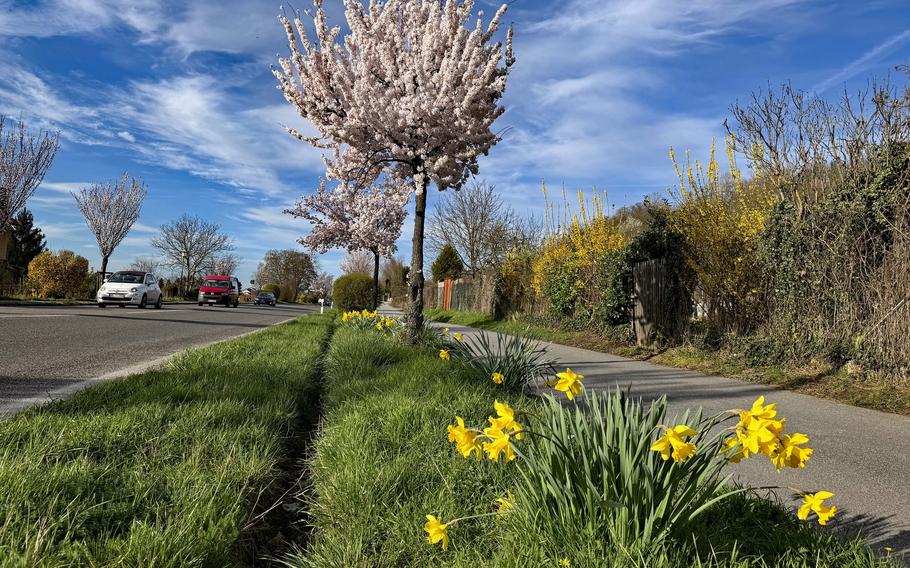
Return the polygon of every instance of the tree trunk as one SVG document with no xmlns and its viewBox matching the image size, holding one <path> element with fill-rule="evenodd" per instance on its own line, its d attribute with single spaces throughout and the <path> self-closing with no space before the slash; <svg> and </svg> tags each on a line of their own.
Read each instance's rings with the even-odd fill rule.
<svg viewBox="0 0 910 568">
<path fill-rule="evenodd" d="M 102 276 L 101 277 L 102 282 L 103 284 L 104 280 L 107 276 L 107 269 L 109 257 L 107 256 L 103 256 L 102 260 L 101 271 Z"/>
<path fill-rule="evenodd" d="M 378 252 L 374 250 L 374 264 L 373 279 L 374 283 L 373 288 L 373 310 L 378 309 L 379 301 L 379 274 L 380 256 Z"/>
<path fill-rule="evenodd" d="M 416 343 L 419 333 L 423 326 L 424 319 L 423 314 L 424 300 L 423 296 L 424 284 L 423 263 L 424 227 L 427 198 L 428 182 L 424 180 L 422 191 L 415 197 L 415 207 L 414 226 L 412 244 L 412 258 L 409 273 L 409 295 L 405 310 L 405 324 L 404 337 L 405 341 L 412 344 Z"/>
</svg>

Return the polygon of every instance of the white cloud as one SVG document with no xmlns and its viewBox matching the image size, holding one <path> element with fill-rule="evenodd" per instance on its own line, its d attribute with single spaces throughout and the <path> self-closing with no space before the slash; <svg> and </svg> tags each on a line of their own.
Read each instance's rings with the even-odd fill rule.
<svg viewBox="0 0 910 568">
<path fill-rule="evenodd" d="M 125 91 L 115 94 L 105 110 L 105 115 L 117 124 L 128 125 L 135 138 L 142 142 L 132 146 L 145 160 L 233 186 L 248 192 L 289 197 L 294 191 L 283 183 L 278 173 L 282 170 L 300 171 L 305 170 L 317 171 L 323 167 L 319 152 L 292 138 L 279 124 L 278 116 L 293 120 L 296 116 L 283 107 L 269 106 L 237 110 L 231 103 L 231 94 L 220 86 L 215 77 L 204 75 L 186 75 L 155 82 L 135 82 Z"/>
<path fill-rule="evenodd" d="M 136 138 L 130 132 L 126 131 L 121 131 L 116 133 L 116 136 L 128 142 L 132 143 L 136 142 Z"/>
<path fill-rule="evenodd" d="M 815 85 L 811 90 L 819 94 L 823 93 L 832 87 L 840 85 L 849 79 L 866 70 L 882 56 L 891 52 L 910 39 L 910 28 L 885 40 L 867 51 L 844 67 Z"/>
</svg>

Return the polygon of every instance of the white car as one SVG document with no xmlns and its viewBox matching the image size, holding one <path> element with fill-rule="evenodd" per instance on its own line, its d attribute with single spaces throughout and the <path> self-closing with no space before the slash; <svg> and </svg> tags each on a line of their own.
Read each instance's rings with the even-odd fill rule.
<svg viewBox="0 0 910 568">
<path fill-rule="evenodd" d="M 134 305 L 141 309 L 150 304 L 159 310 L 162 306 L 163 296 L 155 274 L 139 271 L 120 271 L 114 273 L 106 279 L 97 293 L 96 299 L 99 307 L 103 308 L 109 305 L 117 305 L 121 307 L 128 305 Z"/>
</svg>

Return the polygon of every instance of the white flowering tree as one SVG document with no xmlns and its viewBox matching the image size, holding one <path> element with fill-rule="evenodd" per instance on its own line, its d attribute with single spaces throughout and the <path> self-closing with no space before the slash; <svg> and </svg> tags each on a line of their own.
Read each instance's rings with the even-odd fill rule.
<svg viewBox="0 0 910 568">
<path fill-rule="evenodd" d="M 507 7 L 503 4 L 485 27 L 480 14 L 473 29 L 468 28 L 474 0 L 371 0 L 367 7 L 358 0 L 344 0 L 345 16 L 350 32 L 340 40 L 341 28 L 328 26 L 322 0 L 315 0 L 311 17 L 315 35 L 312 42 L 298 13 L 293 20 L 280 15 L 290 45 L 290 57 L 278 59 L 279 68 L 273 70 L 285 98 L 318 130 L 318 136 L 307 136 L 294 129 L 288 129 L 295 137 L 331 152 L 326 161 L 328 177 L 367 186 L 390 167 L 398 177 L 410 180 L 415 196 L 412 266 L 409 275 L 409 300 L 406 312 L 408 336 L 413 338 L 423 322 L 423 261 L 424 227 L 428 184 L 433 183 L 441 190 L 460 187 L 478 170 L 477 159 L 501 139 L 491 127 L 504 110 L 499 103 L 505 89 L 507 76 L 513 64 L 511 28 L 507 31 L 505 45 L 494 38 Z"/>
<path fill-rule="evenodd" d="M 101 276 L 106 278 L 108 261 L 114 250 L 123 240 L 139 217 L 142 204 L 147 194 L 146 186 L 138 179 L 130 179 L 125 172 L 119 180 L 102 184 L 94 184 L 90 187 L 81 189 L 79 193 L 73 193 L 79 209 L 96 239 L 102 259 Z"/>
<path fill-rule="evenodd" d="M 303 218 L 311 223 L 311 233 L 297 241 L 315 252 L 323 253 L 333 248 L 343 248 L 351 252 L 365 250 L 372 252 L 374 260 L 373 276 L 374 280 L 374 309 L 379 303 L 379 262 L 381 256 L 389 256 L 395 252 L 396 245 L 406 213 L 405 207 L 410 195 L 407 187 L 401 182 L 387 175 L 383 181 L 368 188 L 361 188 L 354 184 L 343 183 L 330 192 L 323 180 L 316 192 L 299 200 L 294 208 L 285 212 L 294 216 Z"/>
</svg>

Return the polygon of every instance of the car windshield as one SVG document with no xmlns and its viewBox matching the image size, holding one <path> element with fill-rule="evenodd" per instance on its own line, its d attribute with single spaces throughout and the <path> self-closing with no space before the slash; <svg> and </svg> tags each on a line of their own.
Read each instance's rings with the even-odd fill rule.
<svg viewBox="0 0 910 568">
<path fill-rule="evenodd" d="M 109 277 L 108 282 L 115 283 L 136 283 L 134 284 L 142 283 L 145 275 L 141 273 L 121 272 L 116 272 Z"/>
<path fill-rule="evenodd" d="M 269 293 L 260 293 L 259 292 L 258 297 L 269 298 L 273 297 L 273 294 Z"/>
<path fill-rule="evenodd" d="M 205 287 L 218 288 L 229 288 L 229 281 L 223 280 L 207 279 L 204 284 Z"/>
</svg>

